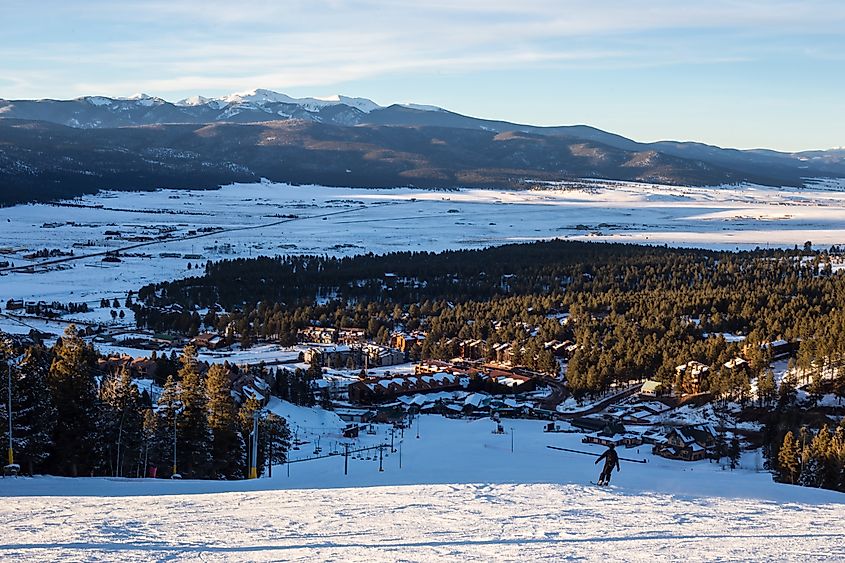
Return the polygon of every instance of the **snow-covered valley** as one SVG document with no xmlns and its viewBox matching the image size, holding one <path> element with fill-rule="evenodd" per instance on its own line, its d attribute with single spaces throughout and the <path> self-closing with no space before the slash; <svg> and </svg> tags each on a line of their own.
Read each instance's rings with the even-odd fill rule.
<svg viewBox="0 0 845 563">
<path fill-rule="evenodd" d="M 749 186 L 698 188 L 615 182 L 589 181 L 521 191 L 481 190 L 430 191 L 407 189 L 361 189 L 271 184 L 232 185 L 213 191 L 105 192 L 56 206 L 43 204 L 21 205 L 0 209 L 0 262 L 10 262 L 0 269 L 0 299 L 96 301 L 121 295 L 144 284 L 191 275 L 188 264 L 201 266 L 205 261 L 263 255 L 308 254 L 352 255 L 369 252 L 418 251 L 470 248 L 554 238 L 738 249 L 772 246 L 791 247 L 809 241 L 821 246 L 845 242 L 845 189 L 833 180 L 811 189 L 777 189 Z M 37 250 L 54 249 L 69 255 L 25 258 Z M 103 261 L 108 252 L 118 256 L 120 261 Z"/>
</svg>

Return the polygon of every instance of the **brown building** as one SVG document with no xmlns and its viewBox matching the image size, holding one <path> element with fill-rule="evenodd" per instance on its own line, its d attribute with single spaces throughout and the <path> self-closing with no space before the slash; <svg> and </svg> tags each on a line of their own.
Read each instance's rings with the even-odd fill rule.
<svg viewBox="0 0 845 563">
<path fill-rule="evenodd" d="M 154 379 L 157 368 L 157 362 L 147 357 L 140 357 L 136 358 L 126 354 L 122 354 L 118 356 L 110 356 L 106 358 L 100 358 L 98 361 L 98 367 L 101 372 L 112 374 L 120 374 L 125 368 L 133 379 Z"/>
</svg>

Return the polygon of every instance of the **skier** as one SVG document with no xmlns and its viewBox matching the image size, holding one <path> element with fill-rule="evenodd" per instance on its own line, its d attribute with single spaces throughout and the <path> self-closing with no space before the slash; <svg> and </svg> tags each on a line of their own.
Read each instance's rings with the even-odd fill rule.
<svg viewBox="0 0 845 563">
<path fill-rule="evenodd" d="M 605 461 L 603 469 L 597 484 L 601 486 L 609 484 L 611 478 L 613 466 L 615 465 L 618 473 L 620 470 L 619 459 L 613 444 L 610 444 L 605 452 L 595 460 L 595 464 L 598 464 L 603 458 Z"/>
</svg>

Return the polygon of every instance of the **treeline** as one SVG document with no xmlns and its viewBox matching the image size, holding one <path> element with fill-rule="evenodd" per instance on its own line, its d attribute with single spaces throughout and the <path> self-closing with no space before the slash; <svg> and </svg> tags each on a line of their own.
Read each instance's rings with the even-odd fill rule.
<svg viewBox="0 0 845 563">
<path fill-rule="evenodd" d="M 214 364 L 203 373 L 193 347 L 184 348 L 176 375 L 169 375 L 156 402 L 140 391 L 126 370 L 113 374 L 99 372 L 95 350 L 78 336 L 72 324 L 52 348 L 36 345 L 21 347 L 10 341 L 0 352 L 0 360 L 12 364 L 12 431 L 15 460 L 26 474 L 45 473 L 70 476 L 95 475 L 138 477 L 149 475 L 149 468 L 156 467 L 158 476 L 169 477 L 175 471 L 184 477 L 234 479 L 246 477 L 248 440 L 253 427 L 253 414 L 259 412 L 258 454 L 259 470 L 267 463 L 284 463 L 289 441 L 289 431 L 284 419 L 262 411 L 260 403 L 252 396 L 239 405 L 233 399 L 231 382 L 226 367 Z M 0 380 L 2 396 L 7 397 L 7 377 Z M 3 400 L 0 418 L 8 420 L 7 404 Z M 8 442 L 8 429 L 4 423 L 2 433 L 3 444 Z"/>
<path fill-rule="evenodd" d="M 770 414 L 763 431 L 764 451 L 769 469 L 773 470 L 776 479 L 782 482 L 812 487 L 845 491 L 845 418 L 837 423 L 816 409 L 812 410 L 800 409 L 796 404 L 796 380 L 794 374 L 790 374 L 782 383 L 778 395 L 776 410 Z"/>
</svg>

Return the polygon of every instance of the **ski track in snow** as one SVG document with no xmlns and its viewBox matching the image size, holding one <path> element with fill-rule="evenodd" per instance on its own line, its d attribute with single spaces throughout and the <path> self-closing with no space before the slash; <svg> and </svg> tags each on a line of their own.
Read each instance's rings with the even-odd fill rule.
<svg viewBox="0 0 845 563">
<path fill-rule="evenodd" d="M 109 561 L 124 560 L 169 561 L 513 561 L 578 559 L 612 561 L 638 561 L 680 559 L 697 561 L 800 560 L 830 561 L 845 558 L 845 531 L 841 526 L 843 511 L 840 505 L 804 505 L 718 499 L 687 499 L 658 494 L 637 495 L 577 485 L 475 485 L 470 484 L 347 489 L 274 491 L 186 496 L 132 497 L 35 497 L 4 504 L 2 513 L 6 539 L 0 542 L 0 553 L 5 561 Z"/>
</svg>

